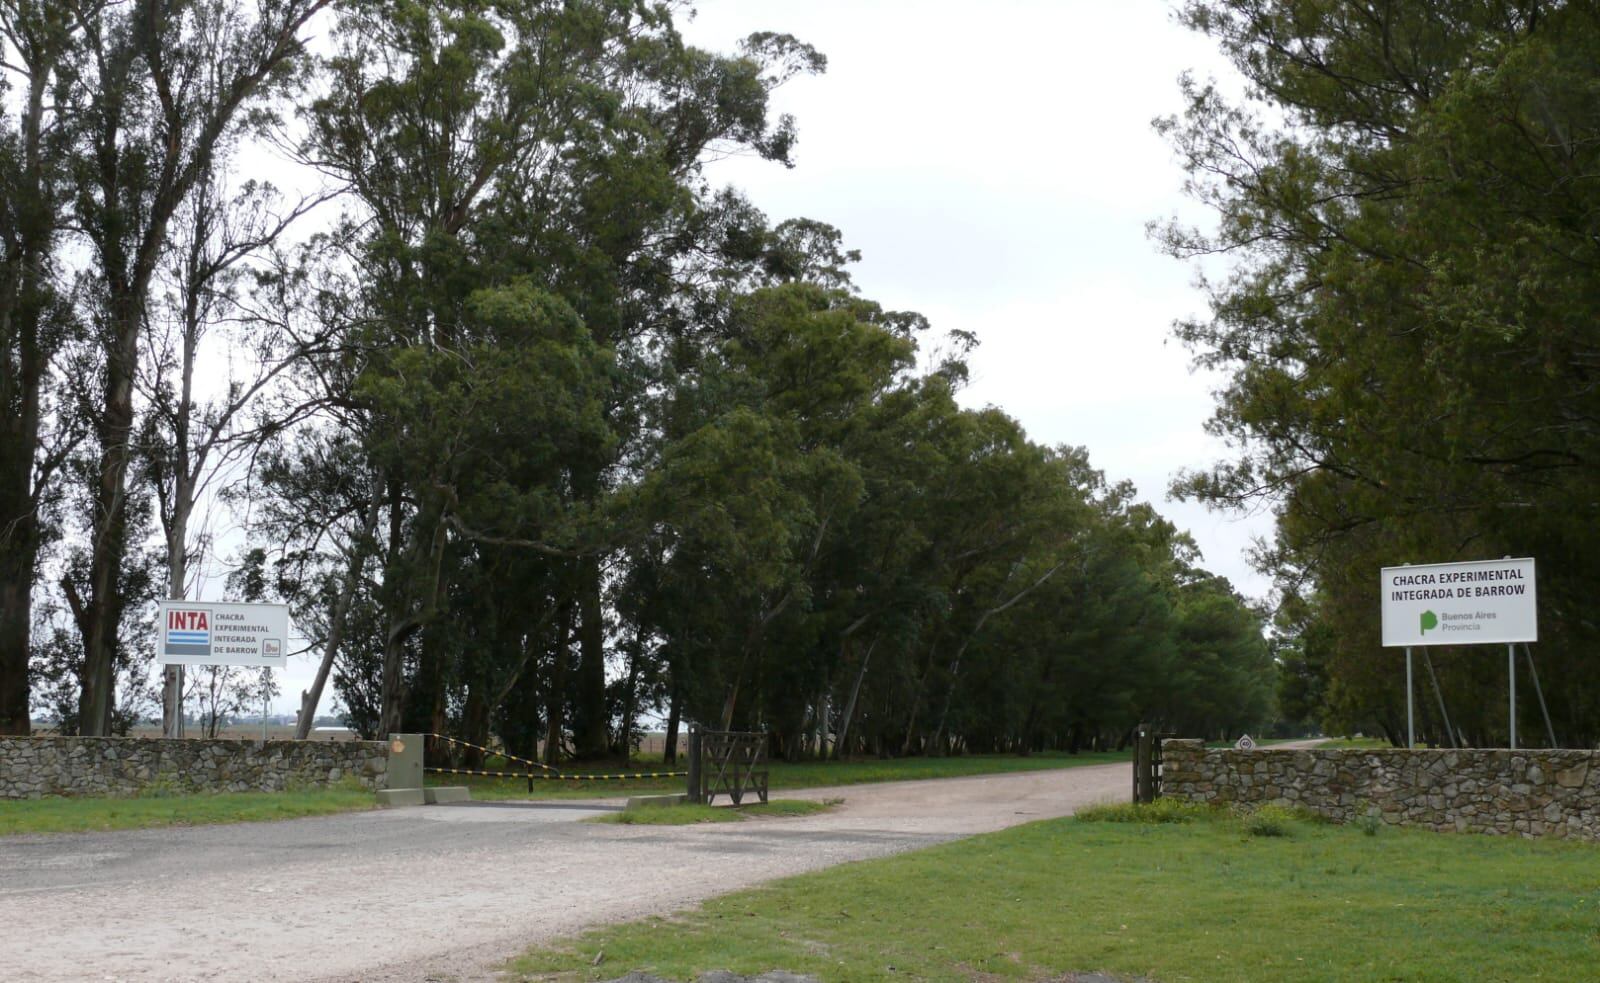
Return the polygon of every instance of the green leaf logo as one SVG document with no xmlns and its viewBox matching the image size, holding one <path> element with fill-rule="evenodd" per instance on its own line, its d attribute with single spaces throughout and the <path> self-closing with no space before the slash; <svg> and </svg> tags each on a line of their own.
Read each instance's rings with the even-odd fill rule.
<svg viewBox="0 0 1600 983">
<path fill-rule="evenodd" d="M 1430 610 L 1426 610 L 1421 613 L 1420 625 L 1422 633 L 1438 627 L 1438 620 L 1436 614 Z"/>
</svg>

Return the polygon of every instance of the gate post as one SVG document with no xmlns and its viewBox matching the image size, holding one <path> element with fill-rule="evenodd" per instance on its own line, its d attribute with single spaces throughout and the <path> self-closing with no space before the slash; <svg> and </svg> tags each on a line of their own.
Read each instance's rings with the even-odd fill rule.
<svg viewBox="0 0 1600 983">
<path fill-rule="evenodd" d="M 1153 766 L 1154 762 L 1153 733 L 1150 724 L 1139 723 L 1135 731 L 1133 775 L 1133 803 L 1150 803 L 1154 798 Z"/>
<path fill-rule="evenodd" d="M 699 804 L 703 802 L 702 776 L 701 772 L 702 750 L 702 734 L 697 724 L 690 724 L 689 733 L 687 790 L 689 803 Z"/>
</svg>

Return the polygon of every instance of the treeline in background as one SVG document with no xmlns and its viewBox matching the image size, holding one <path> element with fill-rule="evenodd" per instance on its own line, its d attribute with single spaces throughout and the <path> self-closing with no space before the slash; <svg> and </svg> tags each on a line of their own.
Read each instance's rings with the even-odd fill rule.
<svg viewBox="0 0 1600 983">
<path fill-rule="evenodd" d="M 681 7 L 628 0 L 189 0 L 0 0 L 6 70 L 0 82 L 0 405 L 0 732 L 25 733 L 36 715 L 65 733 L 114 734 L 156 709 L 151 606 L 158 596 L 286 601 L 324 672 L 303 704 L 303 728 L 333 701 L 362 735 L 424 730 L 556 757 L 627 755 L 643 727 L 768 728 L 779 755 L 925 754 L 1099 747 L 1120 742 L 1139 719 L 1182 734 L 1222 737 L 1271 719 L 1273 667 L 1259 618 L 1223 580 L 1202 571 L 1193 542 L 1071 448 L 1039 446 L 1003 411 L 959 404 L 972 337 L 936 335 L 919 315 L 882 309 L 853 286 L 840 232 L 815 220 L 772 221 L 735 190 L 712 185 L 706 164 L 737 153 L 788 165 L 796 125 L 768 111 L 771 90 L 825 58 L 786 34 L 755 34 L 729 55 L 689 47 L 673 26 Z M 278 684 L 251 670 L 191 669 L 186 702 L 222 722 Z"/>
</svg>

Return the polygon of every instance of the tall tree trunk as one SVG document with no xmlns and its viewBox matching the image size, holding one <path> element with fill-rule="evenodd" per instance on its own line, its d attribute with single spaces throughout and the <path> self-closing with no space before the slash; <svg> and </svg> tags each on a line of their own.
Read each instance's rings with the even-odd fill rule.
<svg viewBox="0 0 1600 983">
<path fill-rule="evenodd" d="M 463 740 L 479 747 L 487 746 L 490 732 L 488 691 L 490 684 L 487 674 L 487 667 L 483 664 L 468 682 L 465 704 L 463 710 Z M 464 754 L 465 768 L 481 770 L 484 764 L 484 753 L 475 747 L 467 747 Z"/>
<path fill-rule="evenodd" d="M 31 733 L 30 710 L 31 603 L 40 541 L 37 492 L 34 473 L 40 438 L 40 403 L 44 363 L 38 343 L 38 323 L 41 313 L 37 303 L 17 303 L 27 298 L 28 289 L 22 282 L 5 285 L 10 296 L 0 301 L 0 341 L 5 344 L 0 382 L 0 498 L 0 735 L 25 735 Z"/>
<path fill-rule="evenodd" d="M 624 691 L 624 696 L 618 728 L 618 751 L 623 761 L 631 760 L 634 718 L 637 711 L 637 689 L 640 666 L 643 656 L 643 641 L 636 628 L 632 643 L 629 647 L 627 676 Z"/>
<path fill-rule="evenodd" d="M 558 760 L 562 740 L 563 710 L 566 693 L 568 648 L 573 622 L 573 607 L 569 601 L 562 605 L 558 620 L 553 660 L 546 700 L 546 731 L 544 753 L 544 764 L 554 767 Z"/>
<path fill-rule="evenodd" d="M 878 640 L 875 636 L 870 643 L 864 655 L 842 715 L 832 757 L 836 760 L 847 754 L 847 743 L 859 696 L 872 654 Z"/>
<path fill-rule="evenodd" d="M 927 663 L 913 690 L 906 730 L 901 749 L 902 756 L 913 754 L 916 730 L 923 698 L 936 664 L 937 638 L 930 644 Z"/>
<path fill-rule="evenodd" d="M 58 204 L 45 179 L 45 102 L 64 49 L 57 37 L 41 43 L 18 43 L 14 52 L 26 71 L 27 84 L 16 123 L 20 153 L 8 161 L 17 171 L 7 177 L 14 195 L 0 212 L 5 247 L 0 264 L 0 735 L 30 733 L 30 672 L 32 601 L 41 537 L 38 509 L 40 496 L 56 470 L 56 460 L 46 460 L 41 447 L 41 405 L 49 354 L 41 332 L 52 296 L 48 263 L 57 230 Z"/>
<path fill-rule="evenodd" d="M 178 478 L 176 482 L 173 512 L 167 530 L 168 570 L 167 596 L 169 600 L 182 600 L 186 595 L 187 560 L 186 539 L 192 504 L 192 489 L 185 477 L 187 460 L 180 443 Z M 169 738 L 181 738 L 183 734 L 182 703 L 184 667 L 180 665 L 165 665 L 163 671 L 163 735 Z M 180 441 L 186 437 L 180 426 Z"/>
<path fill-rule="evenodd" d="M 191 462 L 191 433 L 193 394 L 193 380 L 200 326 L 197 312 L 198 290 L 191 290 L 187 299 L 180 357 L 180 388 L 175 410 L 171 466 L 172 493 L 164 515 L 168 561 L 167 597 L 172 601 L 186 598 L 187 562 L 187 533 L 195 504 L 196 474 Z M 170 739 L 183 737 L 182 707 L 184 667 L 180 665 L 165 665 L 163 672 L 163 734 Z"/>
<path fill-rule="evenodd" d="M 953 656 L 948 672 L 950 679 L 942 709 L 933 733 L 933 740 L 936 745 L 944 733 L 953 696 L 957 688 L 959 667 L 964 654 L 970 644 L 979 634 L 990 617 L 1002 613 L 1025 598 L 1030 593 L 1051 579 L 1063 564 L 1057 563 L 1036 580 L 1000 604 L 984 611 Z"/>
<path fill-rule="evenodd" d="M 31 731 L 29 696 L 31 685 L 29 666 L 31 615 L 31 592 L 37 554 L 37 528 L 30 517 L 16 519 L 9 536 L 0 546 L 0 735 L 28 735 Z"/>
<path fill-rule="evenodd" d="M 377 738 L 384 740 L 401 730 L 403 725 L 403 707 L 406 691 L 404 676 L 404 650 L 411 633 L 405 621 L 391 621 L 386 632 L 381 672 L 380 718 Z"/>
<path fill-rule="evenodd" d="M 595 759 L 605 757 L 608 747 L 604 637 L 599 558 L 587 556 L 578 561 L 578 643 L 579 651 L 577 687 L 577 701 L 574 714 L 574 734 L 575 754 L 580 759 Z"/>
<path fill-rule="evenodd" d="M 669 700 L 670 704 L 665 736 L 663 763 L 667 765 L 675 765 L 677 761 L 677 748 L 681 719 L 681 704 L 678 685 L 674 673 Z"/>
<path fill-rule="evenodd" d="M 144 290 L 115 292 L 112 303 L 112 344 L 107 352 L 104 403 L 96 428 L 101 449 L 93 498 L 94 510 L 88 583 L 89 593 L 83 619 L 84 664 L 79 714 L 80 733 L 86 736 L 108 736 L 111 732 L 115 693 L 115 660 L 120 623 L 126 600 L 121 591 L 120 576 L 126 555 L 127 521 L 127 474 L 132 460 L 133 396 Z"/>
<path fill-rule="evenodd" d="M 372 493 L 361 531 L 352 541 L 344 580 L 332 605 L 329 627 L 317 673 L 310 690 L 302 692 L 300 712 L 295 735 L 296 740 L 305 740 L 310 734 L 325 686 L 338 652 L 343 643 L 346 623 L 363 575 L 366 562 L 382 511 L 383 481 L 375 474 L 372 479 Z"/>
</svg>

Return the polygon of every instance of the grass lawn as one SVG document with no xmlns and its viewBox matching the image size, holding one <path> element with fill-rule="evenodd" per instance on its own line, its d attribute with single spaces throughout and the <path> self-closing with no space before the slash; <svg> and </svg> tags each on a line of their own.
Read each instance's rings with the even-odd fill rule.
<svg viewBox="0 0 1600 983">
<path fill-rule="evenodd" d="M 613 979 L 634 968 L 685 981 L 713 968 L 751 974 L 777 968 L 816 974 L 826 980 L 1035 980 L 1091 970 L 1158 981 L 1351 981 L 1592 980 L 1600 978 L 1600 845 L 1380 829 L 1375 836 L 1356 828 L 1290 819 L 1279 836 L 1251 836 L 1240 819 L 1216 818 L 1181 825 L 1052 820 L 881 860 L 856 863 L 725 896 L 687 913 L 594 931 L 566 945 L 531 952 L 512 965 L 526 979 Z"/>
<path fill-rule="evenodd" d="M 309 791 L 270 793 L 233 793 L 130 798 L 57 798 L 0 802 L 0 836 L 31 833 L 79 832 L 179 825 L 195 825 L 288 819 L 375 808 L 375 796 L 369 789 L 337 788 Z"/>
<path fill-rule="evenodd" d="M 971 775 L 1040 770 L 1131 761 L 1131 752 L 1085 752 L 1075 755 L 1058 752 L 1041 753 L 1025 757 L 1005 755 L 968 755 L 940 758 L 871 759 L 845 762 L 769 762 L 769 787 L 774 790 L 790 790 L 889 781 L 957 777 Z M 524 780 L 430 773 L 425 777 L 428 785 L 467 785 L 475 799 L 488 800 L 540 798 L 594 798 L 684 791 L 686 781 L 683 777 L 618 781 L 534 781 L 531 797 Z M 656 762 L 623 769 L 620 765 L 595 766 L 569 765 L 563 770 L 574 773 L 679 770 Z M 492 762 L 486 770 L 500 770 L 506 766 Z"/>
<path fill-rule="evenodd" d="M 831 799 L 823 802 L 807 800 L 776 800 L 739 806 L 713 806 L 692 804 L 640 807 L 593 817 L 584 821 L 592 823 L 636 825 L 683 825 L 742 821 L 748 818 L 773 818 L 802 816 L 828 811 L 843 800 Z"/>
</svg>

